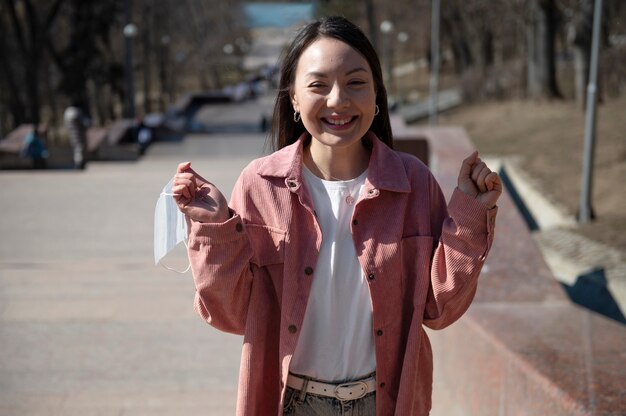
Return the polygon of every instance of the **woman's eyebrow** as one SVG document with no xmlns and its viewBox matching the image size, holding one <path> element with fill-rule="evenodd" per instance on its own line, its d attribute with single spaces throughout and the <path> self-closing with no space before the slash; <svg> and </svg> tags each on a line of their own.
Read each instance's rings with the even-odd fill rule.
<svg viewBox="0 0 626 416">
<path fill-rule="evenodd" d="M 357 72 L 366 72 L 368 71 L 364 68 L 362 67 L 358 67 L 356 68 L 351 70 L 346 73 L 346 75 L 350 75 Z"/>
<path fill-rule="evenodd" d="M 316 71 L 312 71 L 307 73 L 305 76 L 308 77 L 313 77 L 328 78 L 328 75 L 325 73 Z M 362 67 L 358 67 L 351 70 L 347 71 L 345 75 L 351 75 L 357 72 L 366 72 L 368 71 L 364 68 Z"/>
</svg>

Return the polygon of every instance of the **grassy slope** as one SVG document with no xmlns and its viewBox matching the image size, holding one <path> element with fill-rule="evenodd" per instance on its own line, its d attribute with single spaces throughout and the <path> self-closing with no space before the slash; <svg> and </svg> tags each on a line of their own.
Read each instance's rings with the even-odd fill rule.
<svg viewBox="0 0 626 416">
<path fill-rule="evenodd" d="M 579 106 L 571 102 L 560 102 L 511 101 L 507 102 L 495 102 L 466 106 L 441 117 L 441 124 L 463 125 L 481 153 L 490 155 L 519 156 L 523 158 L 522 165 L 548 196 L 563 206 L 572 214 L 577 213 L 580 196 L 585 115 Z M 597 219 L 593 223 L 579 228 L 578 232 L 592 239 L 603 242 L 626 252 L 626 96 L 604 103 L 599 107 L 596 146 L 593 204 Z"/>
</svg>

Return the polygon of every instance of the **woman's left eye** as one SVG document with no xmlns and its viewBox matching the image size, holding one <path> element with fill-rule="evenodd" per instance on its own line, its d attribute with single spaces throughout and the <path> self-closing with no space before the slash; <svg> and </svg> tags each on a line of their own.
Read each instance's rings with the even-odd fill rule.
<svg viewBox="0 0 626 416">
<path fill-rule="evenodd" d="M 348 82 L 348 87 L 355 89 L 359 89 L 359 90 L 366 87 L 368 83 L 367 81 L 361 80 L 353 80 Z"/>
</svg>

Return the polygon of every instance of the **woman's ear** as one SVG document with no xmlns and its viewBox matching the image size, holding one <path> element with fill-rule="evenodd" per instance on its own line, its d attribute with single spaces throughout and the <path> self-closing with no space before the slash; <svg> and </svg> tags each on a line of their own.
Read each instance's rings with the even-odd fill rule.
<svg viewBox="0 0 626 416">
<path fill-rule="evenodd" d="M 299 107 L 295 93 L 291 93 L 290 95 L 291 101 L 292 106 L 295 112 L 300 112 Z"/>
</svg>

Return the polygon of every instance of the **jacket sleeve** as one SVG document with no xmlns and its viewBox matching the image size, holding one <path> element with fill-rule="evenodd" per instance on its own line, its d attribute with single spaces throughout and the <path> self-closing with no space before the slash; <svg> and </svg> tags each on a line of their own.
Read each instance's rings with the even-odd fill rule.
<svg viewBox="0 0 626 416">
<path fill-rule="evenodd" d="M 431 277 L 424 315 L 424 324 L 433 329 L 442 329 L 459 319 L 470 305 L 476 292 L 478 277 L 493 241 L 495 220 L 498 207 L 490 208 L 456 188 L 446 209 L 445 199 L 435 179 L 431 177 L 430 192 L 431 216 L 431 230 L 436 244 L 431 264 Z"/>
<path fill-rule="evenodd" d="M 196 289 L 195 302 L 195 309 L 208 323 L 220 330 L 236 334 L 244 333 L 252 280 L 252 273 L 250 269 L 250 261 L 252 257 L 252 248 L 244 226 L 241 214 L 238 209 L 243 206 L 244 192 L 241 185 L 241 176 L 234 188 L 230 204 L 232 217 L 223 223 L 201 223 L 190 220 L 188 253 Z"/>
</svg>

